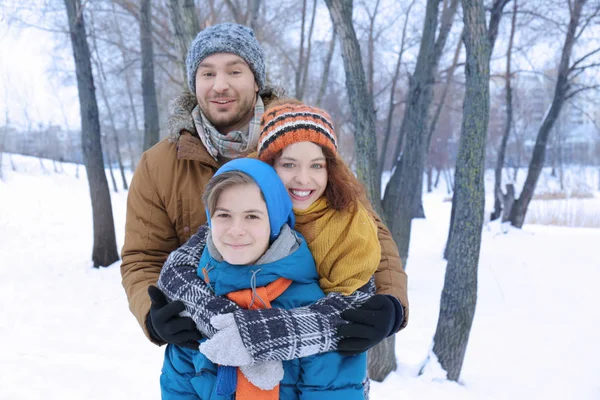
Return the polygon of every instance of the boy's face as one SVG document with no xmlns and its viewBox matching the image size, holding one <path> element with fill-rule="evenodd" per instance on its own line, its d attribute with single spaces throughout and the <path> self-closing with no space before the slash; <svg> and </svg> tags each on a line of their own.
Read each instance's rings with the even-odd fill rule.
<svg viewBox="0 0 600 400">
<path fill-rule="evenodd" d="M 228 53 L 216 53 L 205 58 L 199 65 L 196 76 L 196 97 L 202 111 L 220 133 L 225 134 L 242 128 L 249 123 L 253 116 L 258 89 L 253 72 L 245 61 L 239 56 Z"/>
<path fill-rule="evenodd" d="M 326 188 L 328 180 L 327 166 L 326 159 L 321 147 L 311 142 L 306 141 L 292 144 L 284 148 L 280 157 L 274 162 L 274 168 L 284 184 L 292 201 L 294 209 L 301 210 L 306 209 L 322 196 Z"/>
<path fill-rule="evenodd" d="M 215 209 L 211 216 L 211 233 L 213 242 L 225 261 L 234 265 L 252 265 L 263 255 L 269 246 L 270 230 L 269 218 L 266 204 L 262 197 L 259 187 L 254 184 L 231 186 L 222 192 L 217 201 Z"/>
</svg>

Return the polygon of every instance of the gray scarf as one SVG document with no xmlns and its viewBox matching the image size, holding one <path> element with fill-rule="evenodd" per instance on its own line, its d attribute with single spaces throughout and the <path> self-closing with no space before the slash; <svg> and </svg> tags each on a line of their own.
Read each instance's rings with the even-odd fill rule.
<svg viewBox="0 0 600 400">
<path fill-rule="evenodd" d="M 238 130 L 223 134 L 219 132 L 203 113 L 198 104 L 193 108 L 192 115 L 197 132 L 202 142 L 211 156 L 217 161 L 221 157 L 228 159 L 232 159 L 245 156 L 257 150 L 258 142 L 260 134 L 260 121 L 264 112 L 264 105 L 260 96 L 257 97 L 254 114 L 247 128 L 243 130 Z"/>
</svg>

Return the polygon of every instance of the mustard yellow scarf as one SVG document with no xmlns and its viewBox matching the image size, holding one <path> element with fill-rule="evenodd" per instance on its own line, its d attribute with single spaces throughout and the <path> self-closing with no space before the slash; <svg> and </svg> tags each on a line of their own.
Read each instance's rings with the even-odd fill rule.
<svg viewBox="0 0 600 400">
<path fill-rule="evenodd" d="M 323 196 L 305 210 L 294 209 L 296 220 L 295 229 L 303 235 L 315 260 L 321 289 L 326 293 L 337 292 L 349 295 L 367 283 L 376 270 L 380 261 L 381 251 L 377 233 L 377 228 L 374 222 L 363 205 L 359 203 L 353 210 L 346 210 L 338 211 L 330 207 L 326 198 Z"/>
</svg>

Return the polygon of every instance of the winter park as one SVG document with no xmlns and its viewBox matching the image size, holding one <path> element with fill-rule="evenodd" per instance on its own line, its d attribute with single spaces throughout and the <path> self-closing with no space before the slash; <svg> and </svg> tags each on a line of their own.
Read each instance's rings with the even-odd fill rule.
<svg viewBox="0 0 600 400">
<path fill-rule="evenodd" d="M 599 291 L 600 189 L 600 4 L 595 0 L 300 0 L 166 0 L 34 1 L 27 4 L 9 0 L 0 9 L 0 187 L 1 323 L 0 399 L 376 399 L 600 399 Z"/>
</svg>

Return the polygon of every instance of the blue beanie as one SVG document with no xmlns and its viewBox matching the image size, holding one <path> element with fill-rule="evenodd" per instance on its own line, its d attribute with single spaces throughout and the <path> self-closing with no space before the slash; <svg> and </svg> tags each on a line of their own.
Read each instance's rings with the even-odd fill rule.
<svg viewBox="0 0 600 400">
<path fill-rule="evenodd" d="M 242 58 L 248 65 L 252 71 L 260 91 L 265 88 L 266 76 L 265 56 L 262 48 L 255 36 L 253 30 L 245 26 L 231 23 L 222 23 L 207 28 L 199 32 L 191 44 L 186 59 L 187 80 L 191 92 L 195 93 L 196 74 L 200 63 L 207 57 L 213 54 L 220 53 L 232 53 Z"/>
<path fill-rule="evenodd" d="M 248 158 L 240 158 L 228 162 L 218 169 L 214 176 L 217 176 L 225 172 L 234 171 L 240 171 L 250 176 L 255 181 L 262 193 L 266 203 L 270 224 L 271 233 L 270 238 L 272 242 L 278 237 L 282 227 L 287 223 L 293 230 L 295 223 L 295 217 L 292 208 L 292 202 L 283 183 L 272 166 L 256 159 Z M 206 208 L 207 219 L 210 225 L 211 217 L 208 208 Z"/>
</svg>

